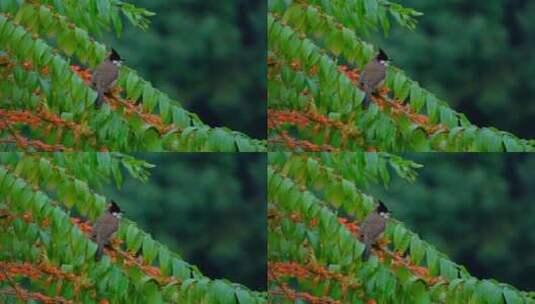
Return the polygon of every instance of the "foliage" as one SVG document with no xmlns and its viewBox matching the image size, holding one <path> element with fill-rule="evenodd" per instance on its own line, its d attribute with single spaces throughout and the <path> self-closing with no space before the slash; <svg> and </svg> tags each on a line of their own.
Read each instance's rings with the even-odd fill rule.
<svg viewBox="0 0 535 304">
<path fill-rule="evenodd" d="M 25 299 L 40 297 L 49 297 L 56 301 L 66 301 L 80 303 L 154 303 L 174 302 L 195 303 L 265 303 L 265 297 L 262 293 L 254 292 L 241 285 L 222 280 L 212 280 L 202 274 L 199 270 L 150 236 L 130 220 L 123 219 L 116 237 L 112 241 L 113 247 L 101 261 L 95 262 L 96 244 L 89 240 L 91 225 L 83 219 L 93 220 L 104 210 L 107 199 L 96 192 L 95 187 L 113 180 L 120 184 L 122 180 L 121 167 L 125 168 L 131 175 L 141 180 L 146 179 L 149 164 L 120 153 L 54 153 L 27 154 L 10 152 L 0 154 L 0 247 L 0 263 L 3 296 L 8 295 Z"/>
<path fill-rule="evenodd" d="M 71 57 L 86 65 L 93 67 L 106 56 L 106 47 L 89 36 L 113 26 L 118 33 L 122 30 L 121 13 L 135 25 L 145 29 L 148 23 L 145 17 L 153 14 L 125 3 L 108 0 L 89 0 L 78 3 L 66 1 L 52 1 L 47 5 L 36 2 L 8 0 L 0 3 L 0 47 L 1 52 L 0 79 L 3 107 L 0 127 L 3 149 L 14 149 L 48 151 L 89 150 L 106 151 L 254 151 L 265 150 L 264 142 L 251 139 L 243 134 L 223 128 L 212 128 L 206 125 L 193 113 L 187 111 L 178 103 L 143 79 L 133 70 L 127 67 L 121 69 L 118 84 L 109 103 L 99 110 L 94 109 L 96 94 L 89 86 L 92 71 L 70 63 Z"/>
<path fill-rule="evenodd" d="M 171 1 L 163 0 L 133 0 L 132 3 L 158 13 L 156 18 L 151 18 L 151 25 L 147 31 L 140 31 L 132 27 L 127 27 L 117 39 L 105 37 L 106 44 L 115 46 L 129 62 L 135 62 L 136 70 L 156 87 L 181 101 L 184 107 L 199 115 L 202 121 L 211 126 L 225 126 L 237 131 L 241 131 L 254 138 L 266 139 L 266 73 L 267 69 L 266 62 L 267 47 L 266 34 L 266 14 L 267 0 L 230 0 L 222 1 L 212 0 L 202 1 L 180 0 Z"/>
<path fill-rule="evenodd" d="M 136 179 L 126 177 L 120 189 L 109 186 L 104 189 L 103 193 L 121 203 L 121 207 L 127 217 L 136 222 L 138 226 L 168 246 L 171 250 L 179 253 L 183 258 L 201 269 L 206 276 L 213 278 L 223 277 L 231 281 L 243 284 L 254 290 L 266 290 L 267 233 L 266 228 L 266 174 L 267 158 L 266 154 L 252 153 L 223 154 L 219 153 L 200 154 L 196 153 L 141 153 L 136 156 L 155 165 L 151 172 L 151 179 L 141 187 Z"/>
<path fill-rule="evenodd" d="M 535 59 L 531 55 L 535 46 L 535 27 L 532 21 L 535 16 L 535 2 L 525 0 L 514 1 L 500 0 L 490 2 L 485 0 L 465 1 L 442 1 L 408 0 L 402 3 L 425 13 L 418 21 L 418 26 L 412 31 L 407 31 L 395 26 L 386 39 L 381 39 L 379 32 L 370 39 L 388 50 L 396 65 L 402 67 L 414 79 L 418 79 L 423 87 L 448 100 L 450 106 L 463 113 L 479 126 L 491 126 L 511 132 L 520 137 L 535 138 L 535 130 L 532 126 L 532 121 L 535 114 L 535 84 L 531 80 L 535 74 Z"/>
<path fill-rule="evenodd" d="M 272 115 L 268 117 L 269 140 L 275 149 L 304 150 L 425 151 L 532 151 L 535 142 L 521 139 L 509 133 L 490 128 L 480 128 L 474 125 L 462 114 L 452 110 L 446 102 L 441 100 L 412 80 L 400 69 L 392 66 L 388 68 L 384 87 L 368 109 L 363 109 L 361 103 L 365 95 L 357 86 L 360 70 L 351 66 L 361 67 L 375 56 L 374 47 L 361 38 L 371 31 L 382 27 L 385 34 L 390 31 L 391 17 L 406 28 L 411 29 L 415 26 L 414 17 L 421 13 L 390 2 L 374 0 L 364 1 L 296 1 L 271 0 L 269 4 L 268 25 L 268 106 Z M 301 121 L 282 115 L 289 111 L 296 111 L 305 116 L 313 116 L 321 119 Z"/>
<path fill-rule="evenodd" d="M 292 154 L 279 152 L 269 154 L 268 185 L 268 229 L 269 291 L 271 297 L 280 303 L 290 303 L 298 299 L 318 303 L 535 303 L 529 293 L 522 292 L 509 285 L 490 280 L 480 280 L 471 275 L 463 266 L 457 264 L 395 219 L 389 220 L 384 237 L 368 262 L 360 259 L 365 246 L 357 240 L 358 224 L 374 207 L 374 198 L 361 190 L 372 182 L 381 182 L 388 185 L 392 171 L 409 181 L 414 180 L 419 165 L 399 157 L 383 153 L 312 153 Z"/>
<path fill-rule="evenodd" d="M 518 154 L 514 153 L 500 154 L 489 153 L 483 154 L 446 153 L 437 155 L 433 153 L 408 153 L 405 157 L 424 165 L 419 172 L 417 181 L 410 184 L 399 178 L 393 177 L 387 190 L 380 186 L 371 185 L 368 192 L 388 203 L 392 213 L 412 230 L 444 252 L 458 263 L 462 264 L 474 275 L 480 278 L 490 277 L 513 285 L 521 289 L 532 290 L 535 285 L 535 267 L 531 257 L 535 249 L 535 223 L 533 219 L 535 215 L 535 182 L 532 175 L 535 169 L 535 158 L 530 154 Z"/>
</svg>

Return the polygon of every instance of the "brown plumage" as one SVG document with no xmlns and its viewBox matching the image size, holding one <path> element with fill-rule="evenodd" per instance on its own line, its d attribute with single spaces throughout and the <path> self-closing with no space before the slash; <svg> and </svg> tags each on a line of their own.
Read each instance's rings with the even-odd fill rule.
<svg viewBox="0 0 535 304">
<path fill-rule="evenodd" d="M 388 217 L 388 211 L 382 202 L 380 202 L 379 206 L 373 211 L 364 219 L 360 225 L 360 230 L 359 237 L 360 241 L 364 243 L 365 247 L 365 250 L 363 254 L 363 260 L 367 260 L 369 257 L 371 252 L 371 248 L 381 236 L 385 230 L 386 224 Z"/>
<path fill-rule="evenodd" d="M 104 245 L 105 246 L 109 245 L 109 240 L 112 235 L 118 230 L 121 214 L 119 207 L 112 201 L 107 211 L 98 218 L 94 224 L 91 237 L 92 240 L 97 243 L 98 247 L 95 257 L 97 261 L 102 257 Z"/>
<path fill-rule="evenodd" d="M 95 103 L 95 106 L 98 110 L 105 100 L 103 95 L 109 93 L 114 86 L 119 75 L 119 69 L 121 65 L 122 60 L 119 54 L 112 48 L 110 55 L 94 69 L 92 77 L 92 88 L 97 91 L 98 97 Z"/>
<path fill-rule="evenodd" d="M 364 107 L 367 108 L 371 101 L 370 95 L 374 93 L 377 89 L 379 87 L 383 85 L 386 75 L 386 66 L 389 59 L 385 52 L 380 49 L 378 55 L 364 67 L 360 76 L 359 83 L 360 87 L 365 93 L 365 98 L 363 102 Z"/>
<path fill-rule="evenodd" d="M 97 91 L 98 95 L 95 105 L 96 108 L 100 108 L 100 107 L 104 102 L 104 94 L 109 93 L 114 86 L 118 77 L 118 67 L 113 64 L 110 60 L 105 60 L 97 66 L 93 73 L 92 78 L 92 88 Z"/>
<path fill-rule="evenodd" d="M 364 102 L 364 107 L 368 107 L 371 101 L 369 96 L 375 92 L 378 87 L 382 86 L 386 75 L 386 70 L 384 65 L 374 59 L 366 65 L 360 77 L 360 85 L 363 90 L 366 94 Z"/>
</svg>

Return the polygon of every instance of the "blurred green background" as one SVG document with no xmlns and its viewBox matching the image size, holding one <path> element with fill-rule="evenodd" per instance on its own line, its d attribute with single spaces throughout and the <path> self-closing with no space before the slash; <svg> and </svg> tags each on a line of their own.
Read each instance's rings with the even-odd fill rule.
<svg viewBox="0 0 535 304">
<path fill-rule="evenodd" d="M 395 24 L 389 38 L 378 38 L 379 34 L 373 40 L 382 41 L 376 44 L 386 49 L 393 60 L 393 64 L 407 72 L 409 76 L 438 97 L 447 101 L 455 109 L 466 114 L 470 120 L 480 126 L 492 126 L 525 138 L 535 138 L 535 129 L 532 122 L 535 115 L 535 42 L 535 1 L 521 0 L 450 0 L 440 1 L 418 0 L 395 1 L 424 13 L 418 20 L 417 28 L 412 32 Z"/>
<path fill-rule="evenodd" d="M 185 108 L 198 114 L 203 121 L 211 126 L 222 126 L 243 132 L 255 138 L 266 138 L 266 30 L 266 0 L 229 0 L 221 1 L 209 0 L 205 1 L 185 0 L 128 0 L 128 2 L 156 13 L 148 30 L 144 32 L 128 24 L 121 37 L 109 37 L 105 40 L 124 57 L 128 66 L 137 70 L 143 78 L 150 81 L 159 89 L 169 94 L 172 98 L 181 102 Z"/>
<path fill-rule="evenodd" d="M 239 153 L 195 154 L 185 153 L 143 153 L 135 156 L 157 166 L 151 169 L 151 176 L 146 184 L 125 175 L 125 181 L 120 191 L 111 186 L 104 190 L 107 196 L 116 200 L 125 213 L 125 217 L 134 221 L 144 230 L 152 234 L 154 238 L 180 254 L 187 262 L 198 266 L 203 273 L 211 278 L 223 278 L 243 284 L 255 290 L 265 290 L 267 274 L 266 253 L 266 158 L 265 154 Z"/>
<path fill-rule="evenodd" d="M 395 218 L 406 223 L 410 229 L 448 255 L 455 262 L 465 266 L 471 273 L 479 278 L 492 278 L 524 290 L 535 290 L 535 155 L 525 154 L 497 154 L 423 153 L 421 154 L 407 154 L 403 156 L 425 166 L 419 170 L 419 176 L 414 184 L 394 176 L 388 190 L 378 186 L 372 187 L 372 192 L 385 201 Z"/>
</svg>

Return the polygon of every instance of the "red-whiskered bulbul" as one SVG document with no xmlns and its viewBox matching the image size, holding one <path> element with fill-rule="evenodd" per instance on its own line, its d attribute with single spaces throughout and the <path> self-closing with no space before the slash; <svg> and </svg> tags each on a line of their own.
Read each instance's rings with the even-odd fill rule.
<svg viewBox="0 0 535 304">
<path fill-rule="evenodd" d="M 103 252 L 103 248 L 109 244 L 109 240 L 112 235 L 118 230 L 120 220 L 122 216 L 122 213 L 118 205 L 112 200 L 108 207 L 108 208 L 96 221 L 93 226 L 92 235 L 92 239 L 97 243 L 98 247 L 95 257 L 97 261 L 101 259 Z"/>
<path fill-rule="evenodd" d="M 368 107 L 371 101 L 370 95 L 374 93 L 378 87 L 383 85 L 386 74 L 386 68 L 388 65 L 390 60 L 386 54 L 382 49 L 379 49 L 378 55 L 370 62 L 366 65 L 361 73 L 360 78 L 360 85 L 361 89 L 365 92 L 365 98 L 363 102 L 364 109 Z"/>
<path fill-rule="evenodd" d="M 360 241 L 364 243 L 365 247 L 362 258 L 365 262 L 368 259 L 371 253 L 371 248 L 381 236 L 385 230 L 386 224 L 390 214 L 387 208 L 380 200 L 378 206 L 364 219 L 360 225 L 360 235 L 359 237 Z"/>
<path fill-rule="evenodd" d="M 95 108 L 99 109 L 104 102 L 105 102 L 104 95 L 105 94 L 111 91 L 114 86 L 119 75 L 119 69 L 121 66 L 123 61 L 117 52 L 112 48 L 110 55 L 102 62 L 97 66 L 93 72 L 92 79 L 92 88 L 98 92 L 98 96 L 95 102 Z"/>
</svg>

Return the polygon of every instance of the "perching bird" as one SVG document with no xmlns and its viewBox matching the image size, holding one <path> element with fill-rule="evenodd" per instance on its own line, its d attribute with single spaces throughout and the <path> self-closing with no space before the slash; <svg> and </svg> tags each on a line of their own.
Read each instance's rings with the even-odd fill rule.
<svg viewBox="0 0 535 304">
<path fill-rule="evenodd" d="M 370 94 L 374 93 L 378 87 L 382 85 L 386 76 L 386 68 L 389 63 L 389 59 L 385 52 L 380 48 L 378 55 L 370 62 L 366 65 L 360 76 L 360 87 L 365 93 L 365 98 L 363 102 L 364 108 L 368 107 L 371 101 Z"/>
<path fill-rule="evenodd" d="M 363 260 L 366 261 L 369 257 L 371 252 L 371 248 L 381 236 L 385 230 L 386 224 L 390 214 L 383 202 L 379 201 L 379 205 L 364 219 L 360 226 L 360 233 L 359 240 L 365 244 L 365 249 L 363 255 Z"/>
<path fill-rule="evenodd" d="M 118 230 L 120 220 L 122 216 L 122 212 L 116 203 L 112 200 L 108 207 L 107 211 L 99 217 L 96 221 L 93 226 L 92 235 L 92 239 L 97 243 L 98 247 L 95 257 L 97 261 L 101 259 L 103 252 L 104 246 L 108 245 L 110 237 Z"/>
<path fill-rule="evenodd" d="M 110 55 L 102 62 L 97 66 L 93 72 L 92 79 L 92 88 L 97 91 L 98 95 L 95 106 L 98 110 L 105 101 L 104 95 L 110 91 L 114 86 L 119 75 L 119 69 L 121 66 L 123 61 L 117 52 L 113 48 Z"/>
</svg>

